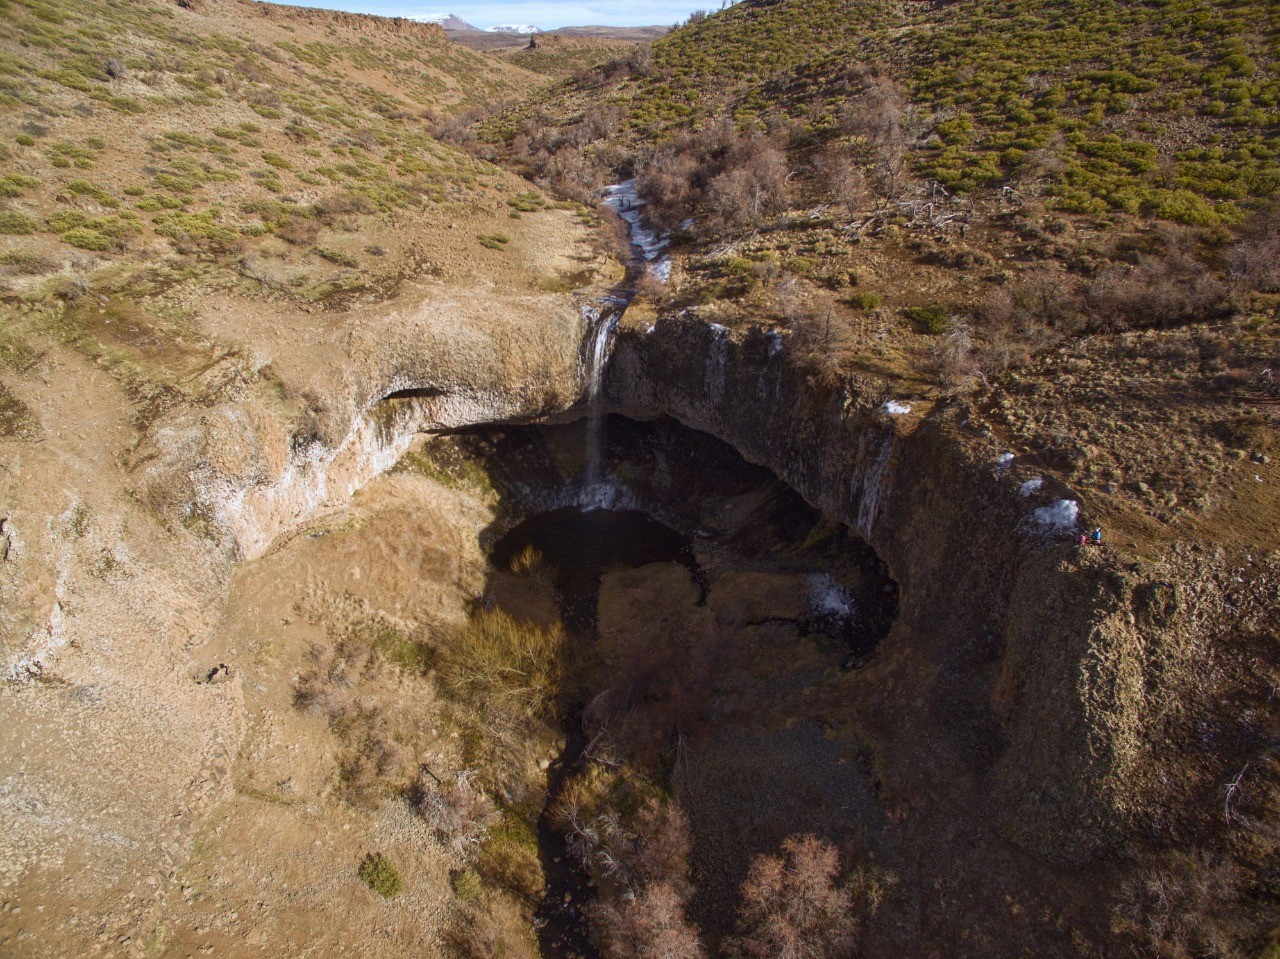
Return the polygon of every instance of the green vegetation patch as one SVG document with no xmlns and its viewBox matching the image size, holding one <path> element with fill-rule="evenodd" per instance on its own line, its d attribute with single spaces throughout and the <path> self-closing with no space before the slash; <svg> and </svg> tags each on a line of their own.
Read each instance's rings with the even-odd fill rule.
<svg viewBox="0 0 1280 959">
<path fill-rule="evenodd" d="M 388 900 L 402 893 L 404 886 L 402 878 L 390 860 L 381 853 L 371 853 L 366 855 L 358 870 L 358 876 L 370 889 Z"/>
<path fill-rule="evenodd" d="M 22 235 L 35 233 L 38 229 L 38 223 L 31 218 L 13 211 L 0 211 L 0 234 L 9 235 Z"/>
</svg>

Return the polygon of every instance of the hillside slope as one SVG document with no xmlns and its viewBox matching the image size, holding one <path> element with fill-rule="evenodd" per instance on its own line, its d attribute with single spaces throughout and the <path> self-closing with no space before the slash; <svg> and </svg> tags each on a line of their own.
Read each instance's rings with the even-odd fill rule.
<svg viewBox="0 0 1280 959">
<path fill-rule="evenodd" d="M 727 116 L 746 129 L 793 122 L 800 136 L 819 143 L 843 135 L 842 114 L 864 89 L 868 68 L 890 75 L 902 86 L 903 109 L 915 113 L 910 146 L 916 171 L 952 190 L 970 191 L 1029 178 L 1046 178 L 1059 208 L 1084 213 L 1143 212 L 1195 225 L 1238 224 L 1247 209 L 1280 187 L 1276 137 L 1280 116 L 1280 15 L 1272 3 L 1201 0 L 1067 4 L 1035 0 L 897 4 L 864 0 L 785 0 L 743 3 L 693 22 L 652 45 L 652 58 L 623 75 L 588 75 L 550 96 L 542 105 L 561 123 L 577 122 L 584 112 L 620 109 L 619 125 L 632 144 L 659 142 L 680 128 Z"/>
<path fill-rule="evenodd" d="M 228 602 L 236 567 L 340 508 L 403 452 L 414 432 L 561 410 L 576 398 L 582 315 L 572 290 L 614 274 L 597 251 L 591 211 L 552 202 L 523 180 L 431 138 L 437 119 L 541 83 L 540 77 L 459 48 L 435 26 L 229 0 L 6 1 L 0 4 L 0 615 L 0 952 L 7 956 L 127 955 L 436 954 L 453 917 L 448 854 L 403 803 L 381 813 L 333 794 L 364 755 L 361 740 L 341 740 L 325 718 L 293 707 L 292 688 L 310 647 L 384 612 L 400 625 L 375 634 L 412 655 L 418 623 L 461 620 L 469 581 L 484 564 L 473 527 L 487 521 L 475 499 L 426 480 L 402 479 L 354 528 L 378 529 L 357 562 L 326 549 L 249 597 Z M 409 701 L 394 708 L 398 774 L 411 778 L 428 751 L 449 747 L 426 676 L 407 667 L 361 691 L 361 716 L 382 717 L 380 702 Z M 397 861 L 408 884 L 396 914 L 358 878 L 362 857 L 374 848 Z M 415 424 L 369 415 L 384 395 L 424 385 Z M 350 597 L 361 564 L 372 605 Z"/>
</svg>

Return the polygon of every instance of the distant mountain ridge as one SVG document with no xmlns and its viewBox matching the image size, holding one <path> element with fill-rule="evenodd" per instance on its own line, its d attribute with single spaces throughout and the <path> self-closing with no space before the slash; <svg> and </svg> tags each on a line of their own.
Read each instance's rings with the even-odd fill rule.
<svg viewBox="0 0 1280 959">
<path fill-rule="evenodd" d="M 535 26 L 527 24 L 507 24 L 503 25 L 499 25 L 489 28 L 486 32 L 494 33 L 528 35 L 542 33 L 541 29 Z"/>
</svg>

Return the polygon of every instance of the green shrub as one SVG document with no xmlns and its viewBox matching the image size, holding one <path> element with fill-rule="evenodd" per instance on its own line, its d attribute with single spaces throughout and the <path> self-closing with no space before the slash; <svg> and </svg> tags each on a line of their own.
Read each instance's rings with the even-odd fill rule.
<svg viewBox="0 0 1280 959">
<path fill-rule="evenodd" d="M 455 894 L 460 900 L 466 903 L 474 902 L 480 898 L 484 890 L 484 881 L 476 870 L 469 868 L 454 875 L 451 883 Z"/>
<path fill-rule="evenodd" d="M 69 230 L 60 238 L 70 245 L 80 249 L 98 252 L 107 252 L 117 247 L 114 241 L 96 230 L 85 227 Z"/>
<path fill-rule="evenodd" d="M 156 232 L 179 245 L 214 251 L 228 251 L 238 238 L 238 231 L 219 224 L 212 210 L 193 213 L 182 211 L 171 211 L 156 215 L 154 222 Z"/>
<path fill-rule="evenodd" d="M 35 178 L 19 174 L 6 174 L 0 178 L 0 197 L 13 198 L 20 196 L 27 190 L 40 186 L 40 181 Z"/>
<path fill-rule="evenodd" d="M 391 861 L 382 853 L 369 853 L 358 868 L 358 876 L 370 889 L 387 899 L 393 898 L 403 891 L 403 881 Z"/>
<path fill-rule="evenodd" d="M 263 151 L 262 156 L 263 161 L 273 167 L 280 169 L 291 170 L 293 167 L 292 163 L 284 157 L 276 153 Z"/>
<path fill-rule="evenodd" d="M 330 248 L 321 247 L 317 247 L 313 249 L 317 255 L 326 260 L 338 265 L 353 269 L 359 268 L 360 264 L 359 260 L 350 254 Z"/>
<path fill-rule="evenodd" d="M 510 243 L 510 237 L 501 233 L 483 234 L 478 237 L 479 243 L 487 249 L 496 250 L 501 250 L 505 248 L 506 244 Z"/>
<path fill-rule="evenodd" d="M 882 301 L 880 296 L 875 293 L 867 291 L 854 292 L 846 301 L 851 307 L 861 310 L 869 310 L 879 308 Z"/>
<path fill-rule="evenodd" d="M 535 212 L 544 208 L 546 204 L 545 200 L 538 192 L 526 192 L 509 199 L 505 202 L 517 211 L 523 213 Z"/>
<path fill-rule="evenodd" d="M 87 225 L 89 218 L 83 213 L 77 210 L 60 210 L 49 217 L 46 222 L 48 230 L 58 233 L 63 233 L 69 230 Z"/>
<path fill-rule="evenodd" d="M 67 189 L 72 193 L 78 196 L 88 196 L 104 206 L 113 208 L 120 206 L 120 201 L 104 189 L 86 180 L 76 179 L 67 184 Z"/>
<path fill-rule="evenodd" d="M 33 137 L 27 134 L 20 134 L 15 138 L 15 142 L 23 146 L 34 146 L 36 141 Z"/>
<path fill-rule="evenodd" d="M 0 211 L 0 234 L 7 235 L 21 235 L 34 233 L 38 228 L 36 221 L 24 215 L 11 211 Z"/>
<path fill-rule="evenodd" d="M 904 310 L 906 317 L 916 324 L 924 332 L 936 335 L 946 331 L 951 315 L 950 310 L 942 306 L 931 306 L 929 307 L 911 307 Z"/>
</svg>

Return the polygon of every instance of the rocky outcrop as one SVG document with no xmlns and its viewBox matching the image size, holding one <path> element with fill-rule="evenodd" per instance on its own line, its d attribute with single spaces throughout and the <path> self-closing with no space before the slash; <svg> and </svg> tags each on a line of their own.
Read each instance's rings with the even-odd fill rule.
<svg viewBox="0 0 1280 959">
<path fill-rule="evenodd" d="M 254 396 L 239 395 L 208 411 L 185 410 L 153 430 L 149 480 L 154 487 L 173 487 L 154 499 L 171 504 L 178 520 L 200 519 L 234 559 L 247 561 L 263 554 L 275 541 L 331 510 L 345 506 L 356 491 L 396 463 L 419 433 L 493 423 L 527 421 L 560 413 L 574 404 L 583 389 L 580 347 L 589 321 L 569 298 L 542 298 L 543 314 L 533 323 L 509 317 L 487 328 L 442 315 L 442 311 L 414 310 L 393 314 L 353 333 L 327 381 L 322 367 L 294 389 L 313 398 L 308 423 L 287 422 Z"/>
</svg>

